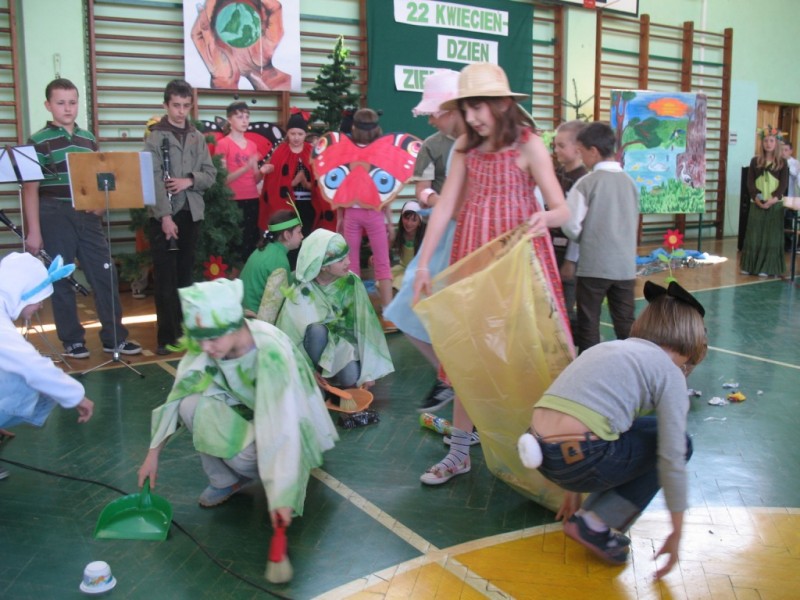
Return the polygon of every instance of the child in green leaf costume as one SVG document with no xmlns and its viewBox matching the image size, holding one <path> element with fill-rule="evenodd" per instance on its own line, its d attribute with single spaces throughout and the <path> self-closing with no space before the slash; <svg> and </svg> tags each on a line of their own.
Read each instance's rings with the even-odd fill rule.
<svg viewBox="0 0 800 600">
<path fill-rule="evenodd" d="M 244 319 L 242 305 L 243 287 L 241 281 L 217 279 L 179 290 L 184 318 L 187 352 L 179 364 L 175 382 L 165 404 L 155 409 L 152 415 L 152 438 L 148 455 L 139 470 L 139 486 L 147 477 L 155 488 L 159 454 L 169 437 L 177 431 L 182 422 L 190 432 L 210 483 L 199 499 L 200 506 L 210 507 L 221 504 L 252 479 L 260 479 L 266 492 L 272 524 L 289 525 L 294 514 L 302 515 L 309 472 L 322 464 L 322 453 L 332 448 L 339 437 L 326 410 L 312 371 L 299 351 L 281 331 L 262 321 Z"/>
<path fill-rule="evenodd" d="M 275 323 L 304 353 L 308 361 L 324 379 L 330 379 L 339 387 L 371 386 L 374 381 L 392 372 L 393 366 L 382 328 L 361 279 L 349 270 L 348 246 L 342 235 L 318 228 L 305 239 L 299 253 L 295 275 L 297 284 L 285 292 L 287 297 Z"/>
</svg>

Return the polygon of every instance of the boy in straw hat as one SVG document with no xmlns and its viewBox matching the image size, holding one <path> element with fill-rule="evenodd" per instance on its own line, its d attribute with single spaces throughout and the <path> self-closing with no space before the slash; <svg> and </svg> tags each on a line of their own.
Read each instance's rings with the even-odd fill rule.
<svg viewBox="0 0 800 600">
<path fill-rule="evenodd" d="M 54 293 L 52 283 L 70 275 L 74 269 L 74 265 L 64 266 L 61 256 L 55 257 L 48 271 L 40 260 L 27 253 L 11 253 L 0 262 L 0 391 L 0 427 L 9 427 L 22 423 L 42 426 L 51 411 L 57 404 L 65 408 L 74 408 L 78 411 L 80 424 L 89 421 L 93 412 L 93 403 L 86 396 L 82 385 L 55 366 L 51 360 L 41 355 L 20 333 L 14 325 L 14 321 L 21 317 L 27 322 L 42 306 L 42 302 Z M 0 467 L 0 479 L 7 477 L 7 472 Z"/>
<path fill-rule="evenodd" d="M 349 248 L 342 235 L 318 228 L 305 239 L 300 249 L 295 276 L 298 283 L 290 292 L 275 322 L 304 353 L 309 363 L 326 379 L 330 378 L 340 387 L 349 388 L 364 385 L 368 387 L 377 379 L 393 372 L 393 365 L 382 329 L 361 279 L 349 270 Z"/>
<path fill-rule="evenodd" d="M 260 479 L 266 492 L 272 524 L 288 526 L 294 514 L 302 515 L 307 483 L 311 469 L 322 465 L 322 452 L 332 448 L 338 438 L 311 371 L 288 337 L 266 322 L 244 319 L 242 306 L 243 286 L 241 280 L 219 280 L 199 283 L 180 290 L 186 336 L 187 352 L 179 364 L 175 382 L 165 404 L 153 411 L 151 447 L 138 473 L 140 487 L 148 477 L 155 488 L 159 455 L 167 440 L 183 422 L 191 433 L 210 484 L 199 497 L 200 506 L 213 507 L 226 501 L 252 479 Z"/>
</svg>

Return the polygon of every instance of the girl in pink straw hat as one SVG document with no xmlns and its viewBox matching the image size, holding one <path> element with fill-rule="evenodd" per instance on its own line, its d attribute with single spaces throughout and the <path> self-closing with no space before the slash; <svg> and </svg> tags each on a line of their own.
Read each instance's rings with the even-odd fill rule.
<svg viewBox="0 0 800 600">
<path fill-rule="evenodd" d="M 467 132 L 457 139 L 446 182 L 429 221 L 417 268 L 414 286 L 414 303 L 423 294 L 430 294 L 431 284 L 429 261 L 451 217 L 458 212 L 450 263 L 454 263 L 500 235 L 526 222 L 534 235 L 533 248 L 545 270 L 552 294 L 557 298 L 561 318 L 568 327 L 557 266 L 548 230 L 564 223 L 569 218 L 569 210 L 554 172 L 549 152 L 541 140 L 533 131 L 534 121 L 515 101 L 526 94 L 511 92 L 506 74 L 501 67 L 486 62 L 466 66 L 459 75 L 458 96 L 440 106 L 441 110 L 459 109 L 467 125 Z M 423 483 L 436 486 L 470 470 L 469 446 L 473 423 L 461 403 L 457 398 L 454 407 L 454 425 L 449 452 L 444 459 L 427 470 L 420 478 Z M 549 210 L 541 211 L 532 192 L 538 184 Z"/>
</svg>

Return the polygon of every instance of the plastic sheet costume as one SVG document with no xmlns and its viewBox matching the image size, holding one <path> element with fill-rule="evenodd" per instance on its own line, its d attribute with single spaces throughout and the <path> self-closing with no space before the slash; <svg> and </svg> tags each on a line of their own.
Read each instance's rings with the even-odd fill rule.
<svg viewBox="0 0 800 600">
<path fill-rule="evenodd" d="M 517 439 L 529 426 L 534 405 L 554 379 L 575 355 L 560 307 L 560 300 L 554 294 L 546 273 L 523 225 L 482 247 L 446 269 L 433 282 L 434 294 L 418 303 L 415 308 L 430 334 L 434 348 L 455 390 L 480 433 L 485 459 L 491 472 L 528 497 L 554 510 L 559 506 L 563 492 L 538 473 L 523 466 L 516 450 Z"/>
<path fill-rule="evenodd" d="M 342 236 L 326 230 L 318 229 L 305 239 L 299 253 L 295 277 L 298 283 L 287 292 L 287 297 L 275 323 L 302 350 L 307 327 L 315 323 L 324 324 L 328 331 L 328 342 L 319 361 L 323 378 L 333 377 L 352 361 L 360 362 L 360 372 L 357 385 L 376 380 L 390 373 L 394 370 L 382 328 L 361 279 L 352 272 L 323 286 L 315 280 L 322 267 L 342 260 L 347 257 L 349 249 Z M 311 360 L 306 353 L 310 365 Z"/>
<path fill-rule="evenodd" d="M 322 453 L 332 448 L 338 438 L 311 370 L 294 344 L 274 326 L 257 320 L 244 320 L 241 307 L 242 285 L 240 280 L 217 280 L 197 284 L 180 290 L 188 341 L 187 352 L 179 364 L 175 382 L 165 404 L 153 411 L 151 448 L 155 448 L 178 429 L 180 401 L 188 396 L 200 394 L 193 420 L 193 443 L 198 452 L 229 460 L 255 442 L 258 473 L 264 487 L 270 507 L 290 507 L 301 516 L 310 470 L 322 465 Z M 198 340 L 218 338 L 243 326 L 248 328 L 255 342 L 256 350 L 252 368 L 226 367 L 226 360 L 215 360 L 200 349 Z"/>
</svg>

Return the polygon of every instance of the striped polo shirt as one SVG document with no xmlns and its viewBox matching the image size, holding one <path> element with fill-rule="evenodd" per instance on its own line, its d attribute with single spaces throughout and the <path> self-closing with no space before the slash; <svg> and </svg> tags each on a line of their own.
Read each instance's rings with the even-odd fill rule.
<svg viewBox="0 0 800 600">
<path fill-rule="evenodd" d="M 39 182 L 39 197 L 71 202 L 72 198 L 69 183 L 67 159 L 66 155 L 71 152 L 95 152 L 99 149 L 92 133 L 74 124 L 72 135 L 62 127 L 49 122 L 44 128 L 33 134 L 27 142 L 34 145 L 38 159 L 43 168 L 46 178 Z M 51 176 L 52 172 L 58 176 Z"/>
</svg>

